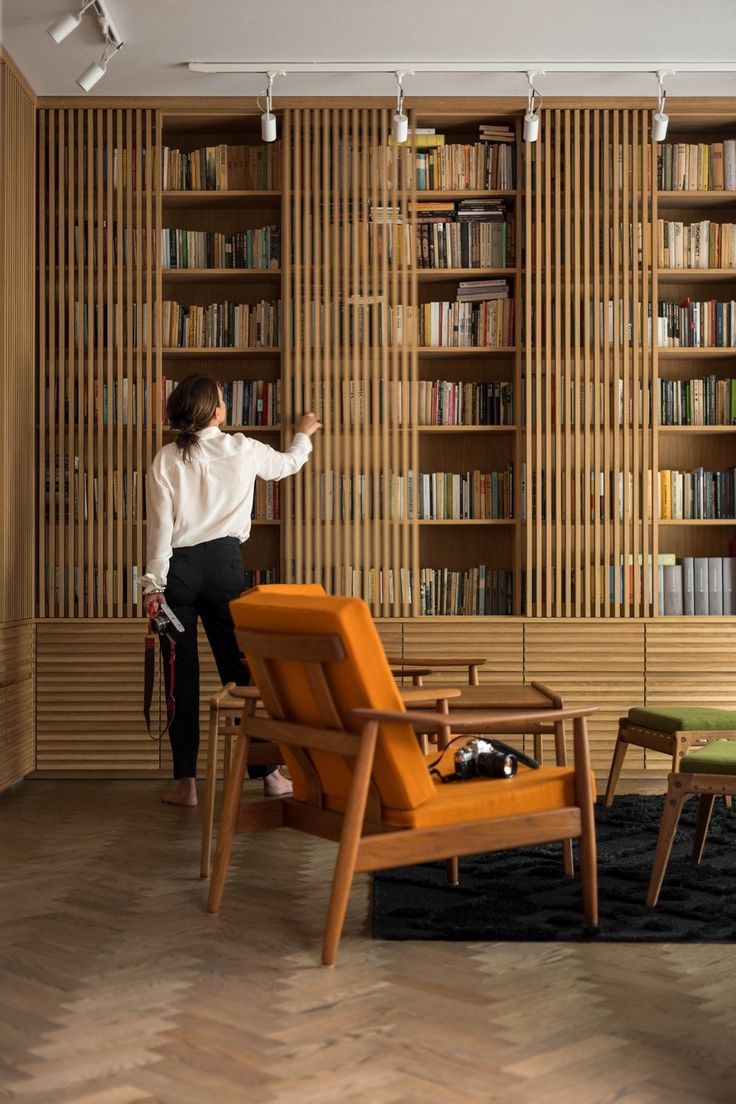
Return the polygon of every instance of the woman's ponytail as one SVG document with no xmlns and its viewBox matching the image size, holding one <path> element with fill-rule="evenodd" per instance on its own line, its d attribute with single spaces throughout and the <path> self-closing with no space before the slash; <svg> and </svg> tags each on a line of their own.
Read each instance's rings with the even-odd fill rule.
<svg viewBox="0 0 736 1104">
<path fill-rule="evenodd" d="M 192 451 L 200 447 L 197 432 L 210 424 L 221 399 L 218 386 L 210 377 L 201 374 L 193 374 L 183 380 L 177 385 L 167 401 L 167 416 L 170 427 L 179 431 L 175 440 L 177 448 L 181 450 L 185 461 L 189 461 Z"/>
</svg>

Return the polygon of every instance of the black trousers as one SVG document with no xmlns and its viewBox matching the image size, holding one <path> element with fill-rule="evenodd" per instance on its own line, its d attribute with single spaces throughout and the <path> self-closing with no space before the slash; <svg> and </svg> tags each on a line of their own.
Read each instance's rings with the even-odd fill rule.
<svg viewBox="0 0 736 1104">
<path fill-rule="evenodd" d="M 199 744 L 199 710 L 200 706 L 199 661 L 197 645 L 197 624 L 200 616 L 215 659 L 222 683 L 250 684 L 250 672 L 238 647 L 228 602 L 241 594 L 245 588 L 244 568 L 238 538 L 228 537 L 174 550 L 170 561 L 165 594 L 167 602 L 185 628 L 183 633 L 176 632 L 174 688 L 175 712 L 169 730 L 175 778 L 195 777 Z M 170 642 L 162 636 L 166 687 L 168 695 Z M 275 765 L 250 767 L 250 777 L 262 777 L 276 769 Z"/>
</svg>

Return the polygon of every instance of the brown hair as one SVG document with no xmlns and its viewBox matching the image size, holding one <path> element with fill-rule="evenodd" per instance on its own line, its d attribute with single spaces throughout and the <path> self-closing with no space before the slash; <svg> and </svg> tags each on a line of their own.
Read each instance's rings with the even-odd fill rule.
<svg viewBox="0 0 736 1104">
<path fill-rule="evenodd" d="M 220 401 L 220 396 L 217 383 L 205 374 L 192 374 L 184 379 L 177 385 L 167 401 L 167 416 L 169 425 L 179 431 L 175 443 L 183 453 L 183 460 L 188 461 L 194 448 L 199 448 L 199 441 L 195 433 L 209 424 Z"/>
</svg>

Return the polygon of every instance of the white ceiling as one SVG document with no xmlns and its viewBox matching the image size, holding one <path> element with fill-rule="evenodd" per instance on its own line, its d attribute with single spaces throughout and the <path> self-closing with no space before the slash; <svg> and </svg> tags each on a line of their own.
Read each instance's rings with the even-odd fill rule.
<svg viewBox="0 0 736 1104">
<path fill-rule="evenodd" d="M 188 72 L 187 61 L 404 61 L 518 61 L 525 69 L 530 62 L 642 62 L 656 67 L 673 61 L 736 61 L 736 0 L 505 0 L 311 0 L 263 0 L 258 4 L 241 0 L 107 0 L 126 45 L 89 97 L 126 95 L 253 96 L 265 83 L 258 74 L 204 75 Z M 64 10 L 78 10 L 78 0 L 0 0 L 0 40 L 38 95 L 81 95 L 74 78 L 101 54 L 101 40 L 92 14 L 62 45 L 56 45 L 45 30 Z M 526 78 L 512 74 L 449 74 L 421 74 L 405 80 L 408 106 L 412 95 L 464 95 L 487 96 L 526 94 Z M 652 75 L 602 74 L 540 76 L 539 90 L 548 95 L 655 96 L 657 83 Z M 393 95 L 394 81 L 390 75 L 295 74 L 276 82 L 275 99 L 280 95 Z M 669 96 L 736 96 L 736 74 L 681 74 L 666 81 Z"/>
</svg>

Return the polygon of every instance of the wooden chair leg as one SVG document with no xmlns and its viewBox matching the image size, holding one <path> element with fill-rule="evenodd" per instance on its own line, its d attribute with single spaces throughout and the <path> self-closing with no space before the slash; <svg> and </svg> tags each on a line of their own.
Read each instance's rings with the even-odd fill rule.
<svg viewBox="0 0 736 1104">
<path fill-rule="evenodd" d="M 322 959 L 323 965 L 334 965 L 353 879 L 365 814 L 379 725 L 372 721 L 365 725 L 359 751 L 356 760 L 343 825 L 333 880 L 324 936 Z"/>
<path fill-rule="evenodd" d="M 612 805 L 622 766 L 629 746 L 627 741 L 623 738 L 620 726 L 619 730 L 613 756 L 603 804 L 607 808 Z"/>
<path fill-rule="evenodd" d="M 446 861 L 446 879 L 448 884 L 455 886 L 459 886 L 459 861 L 457 857 L 453 857 Z M 449 725 L 438 730 L 437 737 L 437 744 L 438 750 L 443 750 L 448 746 L 451 739 L 451 730 Z M 449 715 L 449 705 L 446 699 L 438 707 L 439 712 Z"/>
<path fill-rule="evenodd" d="M 210 913 L 217 913 L 219 909 L 236 829 L 250 741 L 247 736 L 241 735 L 238 741 L 227 787 L 224 795 L 216 848 L 214 866 L 207 907 Z"/>
<path fill-rule="evenodd" d="M 724 801 L 725 807 L 729 809 L 732 808 L 732 804 L 733 800 L 731 795 L 724 795 Z"/>
<path fill-rule="evenodd" d="M 685 796 L 681 784 L 676 790 L 672 784 L 672 775 L 670 775 L 665 803 L 647 896 L 647 906 L 653 908 L 657 903 L 670 855 Z"/>
<path fill-rule="evenodd" d="M 694 864 L 699 864 L 701 861 L 716 795 L 701 794 L 699 804 L 693 848 L 691 860 Z"/>
<path fill-rule="evenodd" d="M 236 735 L 236 730 L 232 720 L 227 718 L 224 736 L 223 763 L 223 792 L 226 787 L 229 777 L 232 762 L 233 736 Z"/>
<path fill-rule="evenodd" d="M 200 878 L 208 878 L 210 873 L 212 836 L 213 832 L 217 769 L 217 757 L 219 726 L 219 706 L 215 703 L 211 703 L 210 710 L 206 767 L 206 774 L 204 788 L 204 798 L 202 818 L 202 833 L 200 863 Z"/>
<path fill-rule="evenodd" d="M 589 926 L 598 926 L 597 852 L 594 813 L 595 794 L 591 783 L 589 751 L 588 747 L 586 717 L 574 718 L 573 727 L 576 780 L 576 799 L 581 811 L 581 835 L 579 841 L 579 855 L 584 917 Z"/>
<path fill-rule="evenodd" d="M 543 764 L 543 757 L 544 753 L 543 748 L 542 734 L 536 731 L 533 735 L 533 757 L 541 764 Z"/>
</svg>

